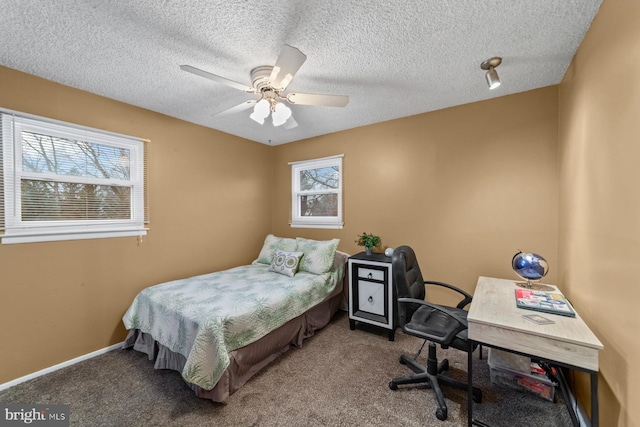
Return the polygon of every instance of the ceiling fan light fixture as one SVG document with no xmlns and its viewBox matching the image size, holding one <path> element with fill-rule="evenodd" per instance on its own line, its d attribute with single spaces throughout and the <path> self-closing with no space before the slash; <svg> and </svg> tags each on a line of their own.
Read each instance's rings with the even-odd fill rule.
<svg viewBox="0 0 640 427">
<path fill-rule="evenodd" d="M 481 63 L 481 69 L 486 70 L 485 77 L 490 90 L 495 89 L 501 85 L 501 81 L 500 80 L 497 72 L 496 67 L 500 65 L 503 59 L 499 57 L 493 57 Z"/>
<path fill-rule="evenodd" d="M 270 111 L 270 104 L 268 100 L 264 98 L 257 102 L 254 108 L 253 112 L 250 116 L 251 119 L 262 125 L 265 119 L 269 115 Z"/>
<path fill-rule="evenodd" d="M 272 113 L 273 126 L 279 126 L 283 124 L 290 118 L 292 114 L 291 109 L 282 103 L 278 103 L 275 107 L 273 114 Z"/>
<path fill-rule="evenodd" d="M 248 93 L 254 93 L 260 96 L 258 99 L 247 101 L 216 114 L 219 118 L 232 113 L 243 112 L 254 107 L 249 117 L 256 122 L 263 125 L 266 118 L 271 114 L 273 125 L 289 129 L 298 126 L 290 108 L 283 103 L 315 106 L 344 107 L 349 103 L 349 97 L 341 95 L 302 93 L 283 94 L 306 59 L 306 55 L 296 48 L 288 45 L 284 45 L 274 65 L 264 65 L 253 68 L 250 73 L 251 81 L 251 87 L 188 65 L 180 65 L 182 70 Z"/>
</svg>

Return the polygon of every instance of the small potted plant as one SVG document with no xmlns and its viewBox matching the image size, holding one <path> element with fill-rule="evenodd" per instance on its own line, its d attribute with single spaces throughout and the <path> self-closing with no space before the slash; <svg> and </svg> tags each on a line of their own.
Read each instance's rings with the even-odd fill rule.
<svg viewBox="0 0 640 427">
<path fill-rule="evenodd" d="M 358 246 L 365 246 L 365 253 L 371 256 L 373 248 L 378 246 L 381 242 L 381 238 L 379 236 L 371 234 L 367 234 L 366 232 L 358 236 L 358 240 L 355 241 Z"/>
</svg>

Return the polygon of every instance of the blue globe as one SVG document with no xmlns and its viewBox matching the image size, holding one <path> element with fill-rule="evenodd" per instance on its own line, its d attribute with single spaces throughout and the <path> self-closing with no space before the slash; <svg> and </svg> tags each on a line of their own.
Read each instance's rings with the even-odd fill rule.
<svg viewBox="0 0 640 427">
<path fill-rule="evenodd" d="M 534 253 L 524 253 L 520 251 L 515 254 L 512 260 L 512 267 L 516 274 L 525 280 L 530 281 L 539 281 L 548 273 L 548 262 L 541 256 Z"/>
</svg>

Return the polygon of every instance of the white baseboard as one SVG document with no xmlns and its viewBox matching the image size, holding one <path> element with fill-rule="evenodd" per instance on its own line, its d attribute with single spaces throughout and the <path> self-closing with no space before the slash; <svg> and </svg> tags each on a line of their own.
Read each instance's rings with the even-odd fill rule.
<svg viewBox="0 0 640 427">
<path fill-rule="evenodd" d="M 0 391 L 4 390 L 27 381 L 50 373 L 55 371 L 75 364 L 103 354 L 113 350 L 122 348 L 123 342 L 121 342 L 110 346 L 75 358 L 44 369 L 0 385 Z"/>
</svg>

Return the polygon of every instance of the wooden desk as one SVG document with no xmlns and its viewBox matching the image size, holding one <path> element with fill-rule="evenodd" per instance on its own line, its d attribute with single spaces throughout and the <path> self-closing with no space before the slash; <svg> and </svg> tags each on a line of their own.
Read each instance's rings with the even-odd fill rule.
<svg viewBox="0 0 640 427">
<path fill-rule="evenodd" d="M 533 357 L 557 366 L 586 371 L 591 375 L 591 401 L 592 405 L 591 426 L 598 426 L 597 378 L 598 374 L 598 351 L 604 347 L 577 313 L 575 318 L 552 314 L 538 313 L 546 317 L 552 319 L 556 323 L 544 325 L 536 325 L 521 316 L 538 312 L 517 308 L 515 302 L 515 290 L 517 286 L 514 280 L 499 279 L 480 276 L 478 280 L 468 315 L 468 335 L 470 341 Z M 473 404 L 471 390 L 472 374 L 471 353 L 469 353 L 469 400 L 468 419 L 469 425 L 485 425 L 472 419 L 472 408 Z M 563 395 L 568 388 L 566 384 L 560 384 Z M 572 413 L 572 422 L 577 423 L 576 413 Z M 572 412 L 572 407 L 564 397 L 568 407 Z M 556 286 L 554 292 L 560 292 Z M 564 376 L 560 375 L 562 381 Z"/>
</svg>

